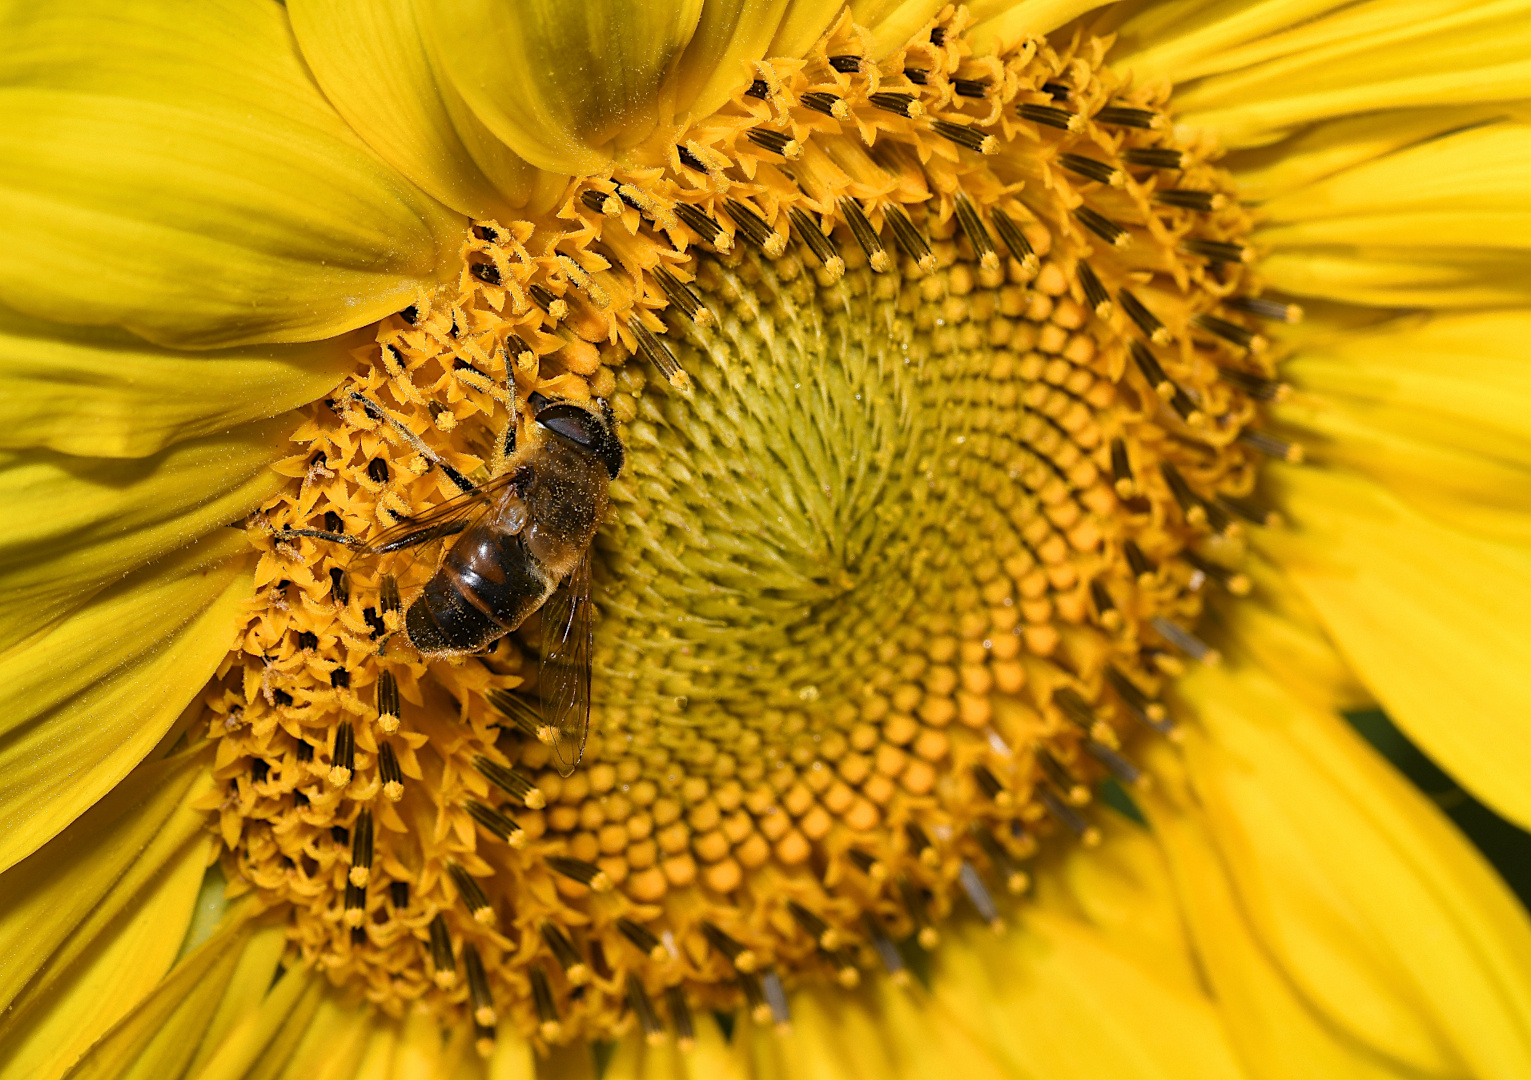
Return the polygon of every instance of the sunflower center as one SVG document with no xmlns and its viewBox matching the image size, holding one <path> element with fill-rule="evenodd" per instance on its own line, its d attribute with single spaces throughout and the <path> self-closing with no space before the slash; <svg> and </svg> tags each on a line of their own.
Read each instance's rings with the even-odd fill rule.
<svg viewBox="0 0 1531 1080">
<path fill-rule="evenodd" d="M 998 925 L 1004 894 L 1026 891 L 1025 860 L 1053 837 L 1098 841 L 1085 809 L 1100 778 L 1139 781 L 1124 744 L 1136 727 L 1174 734 L 1158 693 L 1184 663 L 1217 659 L 1193 632 L 1207 584 L 1241 593 L 1240 530 L 1266 516 L 1252 495 L 1259 455 L 1294 451 L 1247 426 L 1276 387 L 1252 316 L 1284 317 L 1285 307 L 1250 296 L 1244 220 L 1227 177 L 1169 134 L 1160 102 L 1111 81 L 1094 40 L 1062 53 L 1037 40 L 983 61 L 969 56 L 957 22 L 935 24 L 881 66 L 859 56 L 860 33 L 846 21 L 803 63 L 770 65 L 720 114 L 684 132 L 663 132 L 611 176 L 575 179 L 555 221 L 475 224 L 459 285 L 386 320 L 353 377 L 297 431 L 291 488 L 252 522 L 263 589 L 241 642 L 207 698 L 225 787 L 216 806 L 234 881 L 291 907 L 293 939 L 305 957 L 392 1011 L 420 998 L 475 1025 L 485 1046 L 502 1019 L 541 1041 L 690 1028 L 690 1008 L 749 1008 L 760 1020 L 786 1022 L 784 980 L 857 980 L 874 965 L 902 978 L 906 948 L 934 946 L 941 921 L 964 909 Z M 534 619 L 478 656 L 443 660 L 410 648 L 411 574 L 436 568 L 423 546 L 376 564 L 355 559 L 356 544 L 516 465 L 505 435 L 531 424 L 531 396 L 608 403 L 627 456 L 594 548 L 595 637 L 589 741 L 579 770 L 560 776 L 533 701 L 539 674 Z"/>
</svg>

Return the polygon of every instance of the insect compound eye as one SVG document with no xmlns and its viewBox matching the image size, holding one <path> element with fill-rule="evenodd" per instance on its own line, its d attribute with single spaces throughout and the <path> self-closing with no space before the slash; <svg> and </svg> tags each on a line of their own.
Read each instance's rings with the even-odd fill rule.
<svg viewBox="0 0 1531 1080">
<path fill-rule="evenodd" d="M 587 409 L 570 403 L 556 403 L 541 409 L 536 416 L 537 422 L 557 436 L 595 454 L 605 465 L 611 478 L 615 479 L 621 472 L 625 455 L 622 447 L 606 420 Z"/>
</svg>

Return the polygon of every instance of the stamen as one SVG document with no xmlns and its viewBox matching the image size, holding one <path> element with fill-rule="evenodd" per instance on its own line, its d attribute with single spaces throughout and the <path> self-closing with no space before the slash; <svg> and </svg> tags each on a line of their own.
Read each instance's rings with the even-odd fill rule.
<svg viewBox="0 0 1531 1080">
<path fill-rule="evenodd" d="M 829 237 L 824 234 L 820 225 L 804 209 L 793 207 L 789 216 L 796 235 L 804 242 L 816 259 L 820 262 L 831 282 L 839 280 L 845 274 L 845 264 Z"/>
<path fill-rule="evenodd" d="M 664 1028 L 651 1001 L 640 980 L 635 973 L 629 972 L 626 978 L 626 991 L 627 999 L 637 1018 L 646 1042 L 651 1046 L 658 1046 L 664 1041 L 665 1033 Z"/>
<path fill-rule="evenodd" d="M 1180 553 L 1181 557 L 1196 570 L 1235 596 L 1247 596 L 1251 590 L 1251 583 L 1248 576 L 1213 562 L 1188 549 Z"/>
<path fill-rule="evenodd" d="M 531 780 L 514 768 L 507 768 L 482 755 L 475 755 L 472 759 L 473 766 L 493 784 L 508 795 L 521 801 L 528 809 L 537 810 L 546 806 L 546 800 L 541 790 L 534 785 Z"/>
<path fill-rule="evenodd" d="M 358 888 L 365 888 L 370 879 L 374 844 L 373 819 L 370 810 L 364 808 L 358 813 L 352 839 L 351 868 L 348 875 L 349 882 Z"/>
<path fill-rule="evenodd" d="M 343 912 L 343 922 L 354 929 L 360 927 L 365 918 L 366 889 L 348 881 L 344 889 Z"/>
<path fill-rule="evenodd" d="M 1227 204 L 1227 197 L 1219 193 L 1185 189 L 1164 189 L 1154 193 L 1153 200 L 1157 204 L 1196 211 L 1207 212 L 1223 209 Z"/>
<path fill-rule="evenodd" d="M 616 923 L 617 929 L 642 952 L 656 962 L 663 962 L 669 955 L 661 941 L 645 927 L 638 923 L 626 918 L 619 918 Z"/>
<path fill-rule="evenodd" d="M 472 1006 L 474 1023 L 483 1028 L 493 1028 L 498 1020 L 491 991 L 481 957 L 476 946 L 472 943 L 464 943 L 462 952 L 469 988 L 470 1002 Z"/>
<path fill-rule="evenodd" d="M 977 99 L 986 98 L 990 83 L 987 79 L 973 79 L 951 78 L 951 84 L 954 91 L 958 96 Z"/>
<path fill-rule="evenodd" d="M 1038 795 L 1048 813 L 1061 825 L 1074 835 L 1085 847 L 1094 847 L 1099 845 L 1102 838 L 1100 830 L 1091 824 L 1074 808 L 1066 804 L 1058 794 L 1044 785 L 1038 789 Z"/>
<path fill-rule="evenodd" d="M 850 114 L 850 108 L 843 99 L 835 95 L 825 92 L 806 92 L 800 96 L 799 101 L 804 107 L 839 120 L 849 119 Z"/>
<path fill-rule="evenodd" d="M 492 286 L 499 286 L 503 284 L 500 269 L 492 263 L 474 262 L 468 264 L 469 273 L 479 281 Z"/>
<path fill-rule="evenodd" d="M 959 870 L 958 881 L 978 915 L 997 932 L 1003 929 L 1003 924 L 997 907 L 987 887 L 975 868 L 964 859 Z"/>
<path fill-rule="evenodd" d="M 959 224 L 978 258 L 981 267 L 986 270 L 995 270 L 999 268 L 999 257 L 992 239 L 977 210 L 968 196 L 962 192 L 958 192 L 954 200 L 954 208 Z"/>
<path fill-rule="evenodd" d="M 768 83 L 761 79 L 754 79 L 744 93 L 745 96 L 762 100 L 767 98 L 769 91 Z"/>
<path fill-rule="evenodd" d="M 1073 153 L 1063 153 L 1058 156 L 1058 163 L 1066 169 L 1088 179 L 1102 183 L 1112 187 L 1123 187 L 1126 178 L 1120 170 L 1105 162 Z"/>
<path fill-rule="evenodd" d="M 1113 479 L 1113 486 L 1119 497 L 1125 500 L 1135 497 L 1138 493 L 1138 488 L 1132 471 L 1127 449 L 1124 441 L 1119 437 L 1111 440 L 1110 449 Z"/>
<path fill-rule="evenodd" d="M 338 568 L 331 568 L 329 575 L 331 580 L 331 594 L 337 604 L 341 606 L 348 604 L 349 598 L 349 593 L 343 569 Z"/>
<path fill-rule="evenodd" d="M 1221 661 L 1220 653 L 1177 624 L 1161 616 L 1156 616 L 1150 620 L 1150 625 L 1168 643 L 1180 651 L 1206 666 L 1215 666 Z"/>
<path fill-rule="evenodd" d="M 603 216 L 618 217 L 622 211 L 622 202 L 616 195 L 592 189 L 585 189 L 580 194 L 581 201 L 586 208 Z"/>
<path fill-rule="evenodd" d="M 342 722 L 337 725 L 332 745 L 331 758 L 332 765 L 328 775 L 329 782 L 336 787 L 345 787 L 353 777 L 355 745 L 353 728 L 350 722 Z"/>
<path fill-rule="evenodd" d="M 1016 223 L 1002 210 L 994 206 L 990 211 L 990 219 L 1000 239 L 1010 252 L 1012 257 L 1017 260 L 1028 274 L 1035 274 L 1041 265 L 1030 243 Z"/>
<path fill-rule="evenodd" d="M 787 906 L 790 913 L 798 924 L 820 948 L 830 952 L 839 947 L 841 940 L 839 932 L 813 912 L 795 901 L 789 901 Z"/>
<path fill-rule="evenodd" d="M 757 969 L 759 961 L 757 955 L 750 949 L 710 922 L 704 921 L 699 926 L 711 946 L 726 957 L 737 970 L 743 973 L 752 973 Z"/>
<path fill-rule="evenodd" d="M 1286 441 L 1257 430 L 1247 428 L 1240 432 L 1237 441 L 1257 451 L 1273 458 L 1295 464 L 1303 462 L 1305 454 L 1301 445 Z"/>
<path fill-rule="evenodd" d="M 770 1010 L 772 1020 L 779 1029 L 786 1029 L 790 1024 L 791 1017 L 788 1001 L 781 981 L 775 970 L 769 970 L 760 975 L 760 985 Z"/>
<path fill-rule="evenodd" d="M 711 312 L 694 293 L 689 286 L 663 267 L 657 267 L 653 272 L 667 299 L 680 310 L 698 326 L 709 326 L 714 320 Z"/>
<path fill-rule="evenodd" d="M 761 128 L 752 128 L 747 133 L 747 137 L 757 145 L 789 160 L 796 160 L 802 157 L 802 146 L 798 141 L 785 134 Z"/>
<path fill-rule="evenodd" d="M 671 986 L 666 989 L 666 1004 L 676 1036 L 677 1047 L 683 1051 L 690 1051 L 695 1045 L 695 1032 L 693 1018 L 683 990 L 680 986 Z"/>
<path fill-rule="evenodd" d="M 772 258 L 778 257 L 785 251 L 786 239 L 772 229 L 763 218 L 747 205 L 735 199 L 728 199 L 723 207 L 746 240 L 763 251 Z"/>
<path fill-rule="evenodd" d="M 1276 527 L 1281 523 L 1282 519 L 1279 513 L 1247 497 L 1230 495 L 1217 495 L 1217 502 L 1236 516 L 1250 523 L 1264 527 Z"/>
<path fill-rule="evenodd" d="M 1042 92 L 1048 94 L 1054 101 L 1066 101 L 1071 98 L 1073 91 L 1071 87 L 1066 84 L 1055 81 L 1045 81 L 1040 88 Z"/>
<path fill-rule="evenodd" d="M 1037 754 L 1038 763 L 1047 779 L 1062 792 L 1066 802 L 1075 806 L 1087 805 L 1091 798 L 1089 789 L 1049 751 L 1041 747 Z"/>
<path fill-rule="evenodd" d="M 307 762 L 313 760 L 314 746 L 301 738 L 297 743 L 295 751 L 297 761 L 302 762 Z"/>
<path fill-rule="evenodd" d="M 925 112 L 923 105 L 914 95 L 902 93 L 880 92 L 869 95 L 868 100 L 875 108 L 911 119 L 922 117 Z"/>
<path fill-rule="evenodd" d="M 1149 168 L 1179 170 L 1185 168 L 1185 154 L 1179 150 L 1156 148 L 1127 148 L 1122 153 L 1123 160 L 1131 164 Z"/>
<path fill-rule="evenodd" d="M 1299 305 L 1270 299 L 1255 297 L 1229 297 L 1222 300 L 1223 305 L 1261 318 L 1292 324 L 1300 322 L 1303 317 L 1303 310 Z"/>
<path fill-rule="evenodd" d="M 494 808 L 472 799 L 466 799 L 463 804 L 464 808 L 473 819 L 488 832 L 499 840 L 517 848 L 524 847 L 526 840 L 522 829 L 519 823 Z"/>
<path fill-rule="evenodd" d="M 1182 251 L 1205 258 L 1215 262 L 1249 263 L 1254 260 L 1253 250 L 1241 244 L 1197 238 L 1186 238 L 1180 245 Z"/>
<path fill-rule="evenodd" d="M 572 985 L 579 986 L 589 981 L 591 972 L 571 940 L 553 923 L 544 920 L 539 927 L 540 934 Z"/>
<path fill-rule="evenodd" d="M 887 868 L 871 854 L 856 848 L 848 848 L 845 855 L 861 872 L 874 882 L 879 883 L 887 879 Z"/>
<path fill-rule="evenodd" d="M 1158 130 L 1167 126 L 1165 118 L 1157 112 L 1139 108 L 1119 106 L 1106 106 L 1097 111 L 1093 118 L 1096 122 L 1112 126 L 1130 127 L 1146 130 Z"/>
<path fill-rule="evenodd" d="M 1290 392 L 1290 387 L 1283 383 L 1247 372 L 1219 366 L 1218 372 L 1219 378 L 1242 391 L 1255 400 L 1269 402 L 1278 402 L 1286 399 Z"/>
<path fill-rule="evenodd" d="M 492 927 L 497 921 L 495 913 L 481 887 L 465 868 L 455 861 L 447 860 L 447 870 L 462 900 L 475 922 Z"/>
<path fill-rule="evenodd" d="M 1160 472 L 1182 512 L 1187 524 L 1195 528 L 1205 527 L 1209 520 L 1207 503 L 1193 490 L 1173 464 L 1165 461 L 1160 463 Z"/>
<path fill-rule="evenodd" d="M 695 205 L 681 202 L 676 204 L 674 210 L 679 219 L 704 242 L 712 245 L 725 254 L 731 249 L 732 244 L 721 226 Z"/>
<path fill-rule="evenodd" d="M 258 758 L 251 760 L 251 776 L 252 784 L 257 784 L 265 782 L 269 773 L 269 766 L 264 760 Z"/>
<path fill-rule="evenodd" d="M 940 855 L 921 826 L 916 822 L 910 821 L 905 823 L 905 834 L 908 839 L 911 851 L 918 858 L 922 865 L 933 869 L 940 866 Z"/>
<path fill-rule="evenodd" d="M 595 865 L 578 859 L 560 856 L 546 856 L 544 861 L 551 870 L 590 888 L 592 892 L 600 893 L 610 891 L 613 885 L 609 877 Z"/>
<path fill-rule="evenodd" d="M 528 971 L 535 1007 L 539 1022 L 539 1033 L 548 1042 L 556 1042 L 561 1038 L 562 1028 L 554 997 L 545 971 L 539 965 L 532 965 Z"/>
<path fill-rule="evenodd" d="M 931 924 L 923 889 L 906 877 L 900 877 L 898 882 L 900 893 L 912 923 L 917 927 L 916 940 L 921 947 L 927 950 L 933 949 L 939 942 L 939 934 Z"/>
<path fill-rule="evenodd" d="M 1165 346 L 1174 339 L 1162 322 L 1133 294 L 1125 289 L 1119 289 L 1117 296 L 1124 312 L 1146 337 L 1155 345 Z"/>
<path fill-rule="evenodd" d="M 1192 316 L 1191 323 L 1198 328 L 1229 343 L 1254 353 L 1263 352 L 1268 343 L 1264 337 L 1242 326 L 1205 313 Z"/>
<path fill-rule="evenodd" d="M 392 671 L 385 668 L 379 674 L 376 686 L 376 708 L 378 713 L 377 722 L 379 728 L 384 734 L 391 735 L 397 732 L 401 719 L 401 710 L 400 697 L 396 678 Z"/>
<path fill-rule="evenodd" d="M 881 240 L 858 203 L 847 196 L 839 200 L 839 208 L 854 237 L 866 256 L 871 269 L 875 272 L 884 272 L 891 267 L 892 261 L 882 244 Z"/>
<path fill-rule="evenodd" d="M 936 260 L 927 242 L 919 233 L 904 211 L 897 206 L 888 206 L 885 211 L 885 219 L 893 231 L 896 240 L 910 258 L 926 273 L 934 273 L 937 268 Z"/>
<path fill-rule="evenodd" d="M 750 973 L 738 972 L 736 978 L 736 982 L 745 999 L 746 1006 L 754 1022 L 762 1025 L 771 1021 L 773 1013 L 762 989 L 760 980 Z"/>
<path fill-rule="evenodd" d="M 910 977 L 902 956 L 897 947 L 875 922 L 872 916 L 869 912 L 863 918 L 863 924 L 874 948 L 886 972 L 895 986 L 903 987 L 909 985 Z"/>
<path fill-rule="evenodd" d="M 859 73 L 862 61 L 860 57 L 852 55 L 835 55 L 828 57 L 828 63 L 835 71 L 845 74 Z"/>
<path fill-rule="evenodd" d="M 975 823 L 969 831 L 988 859 L 995 876 L 1004 882 L 1006 891 L 1013 895 L 1020 895 L 1026 891 L 1030 883 L 1029 875 L 1019 867 L 994 836 L 983 826 Z"/>
<path fill-rule="evenodd" d="M 1147 346 L 1137 339 L 1130 339 L 1128 343 L 1130 355 L 1156 395 L 1165 400 L 1171 399 L 1177 389 L 1164 373 L 1157 360 Z"/>
<path fill-rule="evenodd" d="M 1008 809 L 1015 803 L 1010 793 L 988 768 L 981 764 L 977 764 L 971 767 L 971 774 L 986 798 L 1002 809 Z"/>
<path fill-rule="evenodd" d="M 1031 104 L 1027 103 L 1017 106 L 1018 115 L 1031 122 L 1071 132 L 1081 131 L 1083 127 L 1083 119 L 1077 114 L 1055 106 Z"/>
<path fill-rule="evenodd" d="M 1113 308 L 1113 303 L 1107 290 L 1096 274 L 1086 261 L 1080 259 L 1076 265 L 1076 275 L 1088 305 L 1098 318 L 1109 321 Z"/>
<path fill-rule="evenodd" d="M 911 82 L 917 85 L 923 86 L 928 84 L 928 71 L 923 69 L 906 67 L 903 72 L 904 76 Z"/>
<path fill-rule="evenodd" d="M 487 697 L 491 705 L 503 716 L 511 721 L 520 732 L 534 739 L 538 737 L 538 733 L 545 725 L 541 714 L 522 696 L 497 688 L 489 691 Z"/>
<path fill-rule="evenodd" d="M 390 903 L 397 913 L 409 908 L 410 888 L 408 882 L 402 881 L 394 881 L 389 883 L 389 891 Z"/>
<path fill-rule="evenodd" d="M 990 156 L 999 152 L 999 140 L 992 135 L 987 134 L 975 125 L 954 123 L 946 120 L 936 119 L 931 121 L 931 127 L 934 132 L 947 140 L 965 148 Z"/>
<path fill-rule="evenodd" d="M 690 386 L 690 379 L 666 344 L 658 338 L 641 322 L 635 319 L 629 325 L 636 340 L 640 354 L 656 366 L 673 387 L 684 390 Z"/>
<path fill-rule="evenodd" d="M 438 913 L 429 923 L 429 940 L 435 984 L 442 989 L 449 989 L 455 986 L 457 978 L 456 966 L 450 936 L 443 916 Z"/>
<path fill-rule="evenodd" d="M 1124 249 L 1130 245 L 1131 237 L 1128 231 L 1087 206 L 1080 205 L 1074 212 L 1079 221 L 1090 231 L 1117 249 Z"/>
<path fill-rule="evenodd" d="M 1097 618 L 1103 627 L 1109 631 L 1117 631 L 1124 625 L 1124 621 L 1104 583 L 1098 579 L 1093 579 L 1090 584 L 1092 602 L 1096 610 Z"/>
<path fill-rule="evenodd" d="M 1206 422 L 1205 414 L 1201 411 L 1183 390 L 1176 386 L 1170 401 L 1170 405 L 1184 423 L 1191 427 L 1199 428 L 1205 426 Z"/>
<path fill-rule="evenodd" d="M 533 284 L 528 287 L 528 293 L 539 308 L 544 311 L 555 324 L 567 317 L 569 308 L 567 302 L 542 284 Z"/>
</svg>

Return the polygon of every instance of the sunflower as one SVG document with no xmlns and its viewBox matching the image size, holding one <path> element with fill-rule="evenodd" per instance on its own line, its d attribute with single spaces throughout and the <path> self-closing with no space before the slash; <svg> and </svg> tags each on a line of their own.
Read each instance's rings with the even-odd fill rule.
<svg viewBox="0 0 1531 1080">
<path fill-rule="evenodd" d="M 1531 826 L 1524 672 L 1530 668 L 1526 376 L 1531 3 L 1048 0 L 624 3 L 64 0 L 5 9 L 0 182 L 0 408 L 7 498 L 0 625 L 0 1077 L 510 1077 L 523 1076 L 1531 1077 L 1531 925 L 1492 868 L 1339 715 L 1377 704 L 1468 790 L 1512 821 Z M 604 420 L 624 449 L 590 553 L 592 636 L 588 740 L 570 753 L 538 695 L 551 670 L 538 615 L 467 656 L 419 649 L 418 592 L 483 492 L 552 443 L 550 401 Z M 380 551 L 384 531 L 436 542 Z"/>
</svg>

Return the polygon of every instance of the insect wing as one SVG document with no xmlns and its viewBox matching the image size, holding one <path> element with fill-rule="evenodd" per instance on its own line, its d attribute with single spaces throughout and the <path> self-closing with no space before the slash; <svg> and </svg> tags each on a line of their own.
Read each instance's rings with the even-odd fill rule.
<svg viewBox="0 0 1531 1080">
<path fill-rule="evenodd" d="M 568 577 L 557 587 L 541 609 L 542 653 L 538 685 L 543 717 L 552 730 L 557 767 L 564 777 L 571 774 L 582 758 L 589 723 L 594 610 L 590 600 L 591 556 L 588 547 Z"/>
<path fill-rule="evenodd" d="M 403 520 L 374 537 L 355 555 L 346 572 L 362 586 L 380 587 L 385 574 L 393 578 L 396 587 L 405 594 L 422 587 L 435 571 L 442 542 L 466 530 L 493 505 L 495 495 L 512 481 L 513 474 L 505 473 L 470 491 L 460 494 L 421 513 Z"/>
</svg>

